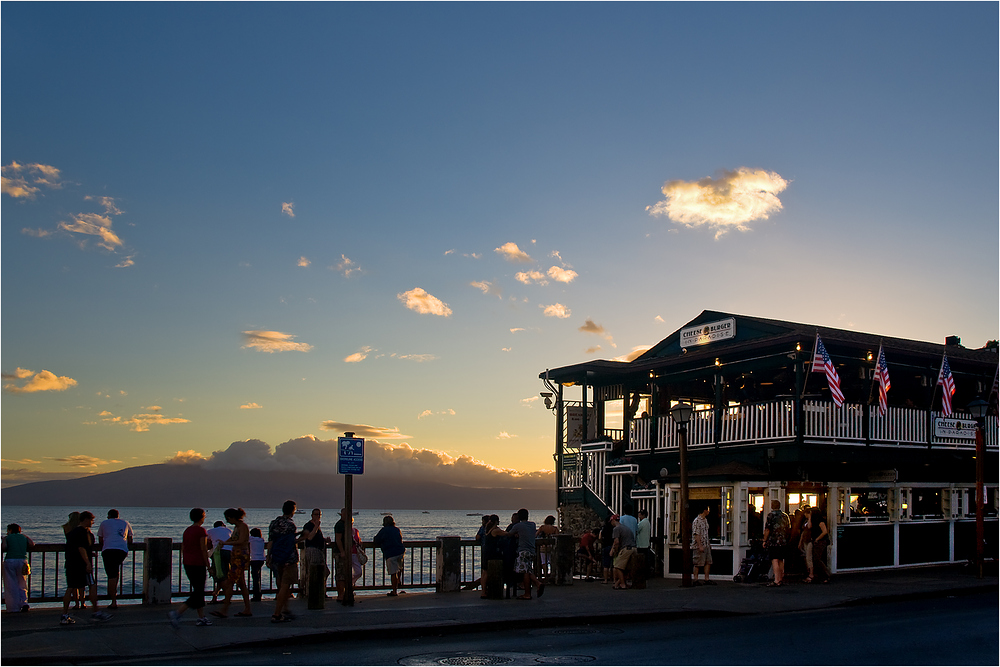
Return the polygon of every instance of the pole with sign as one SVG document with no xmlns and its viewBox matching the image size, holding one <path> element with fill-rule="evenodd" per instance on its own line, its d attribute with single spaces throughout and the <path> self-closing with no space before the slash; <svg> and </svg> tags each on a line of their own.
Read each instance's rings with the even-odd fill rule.
<svg viewBox="0 0 1000 667">
<path fill-rule="evenodd" d="M 364 438 L 355 438 L 353 432 L 345 432 L 344 437 L 338 438 L 338 473 L 345 475 L 345 507 L 346 517 L 342 517 L 344 524 L 343 545 L 345 553 L 344 557 L 346 576 L 343 605 L 348 606 L 353 606 L 355 601 L 353 581 L 353 560 L 351 552 L 353 548 L 353 474 L 364 474 Z"/>
</svg>

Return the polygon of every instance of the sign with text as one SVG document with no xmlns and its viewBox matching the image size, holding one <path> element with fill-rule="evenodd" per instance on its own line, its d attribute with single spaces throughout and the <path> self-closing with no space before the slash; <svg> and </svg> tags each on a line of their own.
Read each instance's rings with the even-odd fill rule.
<svg viewBox="0 0 1000 667">
<path fill-rule="evenodd" d="M 972 420 L 945 418 L 935 418 L 935 436 L 940 437 L 975 440 L 976 426 L 976 422 Z"/>
<path fill-rule="evenodd" d="M 347 475 L 364 474 L 364 438 L 356 438 L 340 437 L 338 440 L 338 473 Z"/>
<path fill-rule="evenodd" d="M 682 348 L 704 345 L 721 340 L 735 338 L 735 318 L 727 318 L 727 319 L 686 328 L 680 331 L 680 344 Z"/>
</svg>

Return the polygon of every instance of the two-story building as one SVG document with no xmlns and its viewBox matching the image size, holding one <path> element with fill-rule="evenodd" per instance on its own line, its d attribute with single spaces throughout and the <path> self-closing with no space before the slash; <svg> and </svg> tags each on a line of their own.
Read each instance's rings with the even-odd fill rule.
<svg viewBox="0 0 1000 667">
<path fill-rule="evenodd" d="M 976 423 L 964 408 L 977 397 L 990 402 L 984 425 L 986 485 L 986 543 L 995 559 L 997 539 L 997 350 L 994 342 L 981 349 L 967 349 L 951 338 L 944 345 L 706 310 L 632 362 L 591 361 L 542 372 L 547 391 L 542 393 L 557 419 L 555 451 L 560 506 L 585 504 L 602 516 L 628 508 L 648 510 L 658 540 L 664 574 L 679 576 L 681 562 L 678 428 L 668 413 L 679 402 L 693 403 L 694 413 L 686 428 L 689 506 L 709 504 L 714 556 L 713 575 L 736 573 L 752 537 L 760 535 L 771 500 L 778 499 L 789 514 L 805 504 L 824 508 L 832 535 L 830 565 L 833 572 L 965 561 L 975 557 Z M 825 373 L 810 372 L 817 335 L 821 338 L 839 375 L 844 401 L 839 408 L 832 399 Z M 943 417 L 938 377 L 946 354 L 954 381 L 953 414 Z M 884 353 L 891 383 L 884 415 L 880 409 L 875 368 L 880 347 Z"/>
</svg>

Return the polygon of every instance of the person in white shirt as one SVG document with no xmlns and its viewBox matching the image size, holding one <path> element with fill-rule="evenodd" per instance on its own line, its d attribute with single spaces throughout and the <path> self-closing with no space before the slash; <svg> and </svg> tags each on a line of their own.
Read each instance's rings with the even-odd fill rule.
<svg viewBox="0 0 1000 667">
<path fill-rule="evenodd" d="M 111 611 L 117 609 L 117 598 L 122 565 L 133 543 L 134 533 L 129 522 L 119 518 L 119 510 L 112 509 L 107 512 L 107 518 L 99 527 L 97 536 L 104 566 L 108 581 L 107 588 L 111 602 L 108 607 Z"/>
<path fill-rule="evenodd" d="M 223 521 L 215 521 L 213 528 L 206 530 L 210 543 L 210 555 L 212 564 L 210 572 L 214 580 L 214 584 L 211 604 L 218 603 L 218 593 L 222 590 L 222 584 L 228 576 L 229 566 L 232 550 L 232 546 L 219 545 L 231 537 L 232 532 Z"/>
</svg>

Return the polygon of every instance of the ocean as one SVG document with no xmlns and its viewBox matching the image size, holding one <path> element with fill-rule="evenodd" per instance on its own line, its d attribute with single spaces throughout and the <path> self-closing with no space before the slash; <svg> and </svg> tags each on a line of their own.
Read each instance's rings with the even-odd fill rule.
<svg viewBox="0 0 1000 667">
<path fill-rule="evenodd" d="M 504 526 L 517 508 L 474 510 L 429 510 L 357 509 L 354 522 L 364 541 L 370 541 L 382 526 L 383 514 L 391 513 L 405 541 L 433 540 L 440 536 L 457 536 L 467 539 L 473 539 L 480 525 L 482 514 L 498 514 Z M 96 516 L 93 531 L 95 535 L 100 522 L 107 517 L 107 508 L 55 506 L 25 506 L 3 505 L 0 509 L 4 529 L 8 523 L 19 523 L 23 533 L 39 544 L 60 544 L 65 542 L 62 524 L 66 522 L 71 511 L 89 510 Z M 190 507 L 118 507 L 120 517 L 132 525 L 136 541 L 154 537 L 168 537 L 179 543 L 185 528 L 190 525 L 189 515 Z M 280 514 L 280 508 L 244 508 L 247 514 L 246 521 L 251 528 L 260 527 L 265 536 L 270 521 Z M 326 535 L 332 536 L 332 529 L 339 517 L 339 508 L 323 508 L 322 526 Z M 205 508 L 207 512 L 205 526 L 210 527 L 217 520 L 224 520 L 223 513 L 226 508 Z M 556 515 L 554 510 L 529 510 L 531 520 L 539 525 L 548 514 Z M 295 521 L 300 528 L 309 520 L 312 508 L 303 507 L 304 513 L 296 514 Z"/>
</svg>

